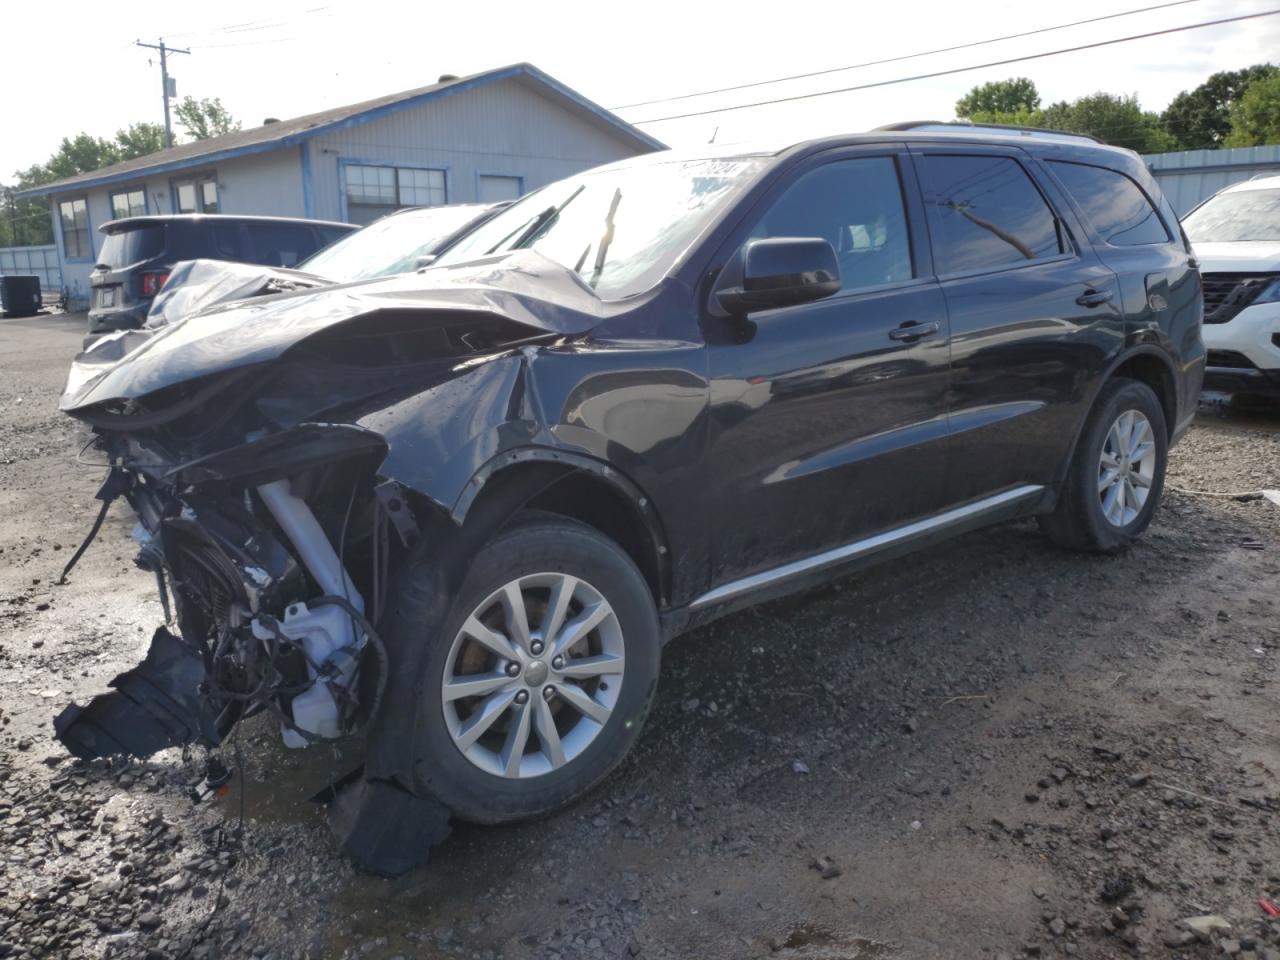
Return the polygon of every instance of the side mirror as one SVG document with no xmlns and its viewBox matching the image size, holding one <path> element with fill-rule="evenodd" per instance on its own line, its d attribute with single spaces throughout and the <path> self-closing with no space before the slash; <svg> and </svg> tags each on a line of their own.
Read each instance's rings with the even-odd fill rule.
<svg viewBox="0 0 1280 960">
<path fill-rule="evenodd" d="M 780 237 L 750 240 L 742 251 L 742 286 L 728 288 L 717 292 L 717 298 L 722 307 L 731 314 L 744 314 L 752 311 L 800 304 L 825 298 L 839 291 L 841 284 L 838 262 L 832 245 L 824 239 L 801 237 Z"/>
<path fill-rule="evenodd" d="M 428 267 L 435 262 L 439 257 L 435 254 L 429 254 L 420 256 L 415 259 L 414 266 L 415 271 Z"/>
</svg>

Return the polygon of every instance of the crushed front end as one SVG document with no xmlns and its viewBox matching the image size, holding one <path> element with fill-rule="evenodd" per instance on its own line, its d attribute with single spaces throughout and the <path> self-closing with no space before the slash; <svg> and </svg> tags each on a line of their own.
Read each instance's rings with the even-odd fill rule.
<svg viewBox="0 0 1280 960">
<path fill-rule="evenodd" d="M 387 560 L 377 541 L 388 532 L 374 489 L 369 460 L 382 449 L 381 439 L 354 426 L 313 423 L 192 460 L 165 444 L 173 425 L 133 429 L 128 415 L 97 414 L 97 444 L 113 465 L 101 499 L 123 498 L 136 514 L 137 567 L 153 573 L 167 616 L 171 611 L 178 635 L 160 627 L 145 663 L 112 681 L 115 690 L 83 708 L 72 705 L 56 720 L 57 735 L 74 755 L 85 757 L 122 753 L 144 756 L 164 747 L 194 743 L 216 746 L 240 718 L 264 710 L 276 719 L 290 748 L 341 737 L 355 728 L 362 707 L 359 691 L 378 688 L 358 681 L 370 653 L 378 654 L 367 593 L 348 573 L 348 563 L 376 564 Z M 363 579 L 381 591 L 386 571 L 373 569 Z"/>
</svg>

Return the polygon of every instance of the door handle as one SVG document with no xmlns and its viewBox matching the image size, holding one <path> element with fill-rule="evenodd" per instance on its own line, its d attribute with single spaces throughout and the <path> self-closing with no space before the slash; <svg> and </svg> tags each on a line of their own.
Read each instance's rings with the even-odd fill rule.
<svg viewBox="0 0 1280 960">
<path fill-rule="evenodd" d="M 1112 300 L 1112 295 L 1110 292 L 1094 290 L 1090 289 L 1076 299 L 1077 304 L 1087 307 L 1097 307 L 1106 304 Z"/>
<path fill-rule="evenodd" d="M 912 342 L 932 335 L 938 332 L 940 328 L 939 323 L 935 322 L 921 323 L 913 321 L 909 321 L 890 331 L 888 335 L 891 339 L 898 341 Z"/>
</svg>

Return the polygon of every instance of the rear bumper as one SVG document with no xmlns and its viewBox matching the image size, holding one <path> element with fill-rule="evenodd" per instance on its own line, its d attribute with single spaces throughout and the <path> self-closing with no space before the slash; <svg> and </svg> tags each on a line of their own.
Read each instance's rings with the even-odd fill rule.
<svg viewBox="0 0 1280 960">
<path fill-rule="evenodd" d="M 93 336 L 118 330 L 139 329 L 145 322 L 151 303 L 149 299 L 143 302 L 133 304 L 127 307 L 90 310 L 88 314 L 88 333 Z"/>
</svg>

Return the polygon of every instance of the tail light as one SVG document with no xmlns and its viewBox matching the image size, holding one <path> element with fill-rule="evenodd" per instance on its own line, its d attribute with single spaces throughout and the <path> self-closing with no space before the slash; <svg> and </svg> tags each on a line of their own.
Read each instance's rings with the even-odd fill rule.
<svg viewBox="0 0 1280 960">
<path fill-rule="evenodd" d="M 150 272 L 141 274 L 143 296 L 152 297 L 157 294 L 168 278 L 169 274 L 166 270 L 166 272 Z"/>
</svg>

